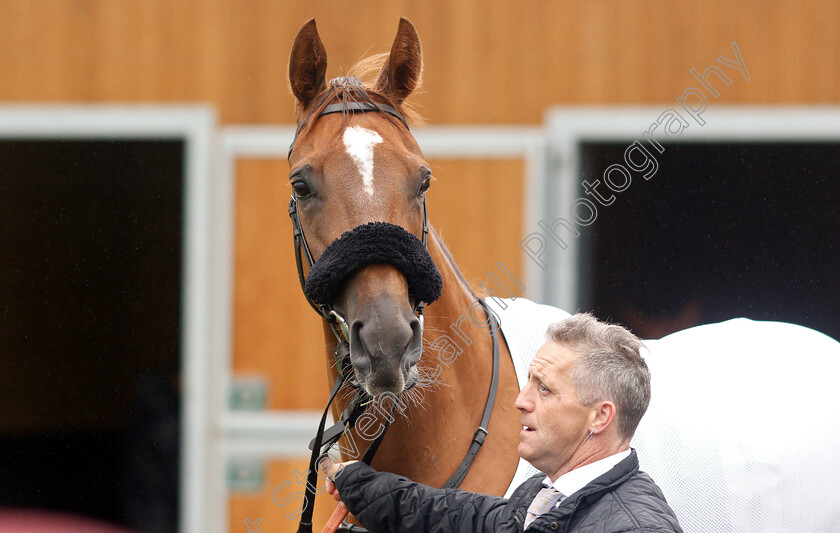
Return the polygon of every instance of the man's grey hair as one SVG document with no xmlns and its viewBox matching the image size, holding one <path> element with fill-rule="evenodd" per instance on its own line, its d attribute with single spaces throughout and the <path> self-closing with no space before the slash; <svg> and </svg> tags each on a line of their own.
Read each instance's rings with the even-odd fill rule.
<svg viewBox="0 0 840 533">
<path fill-rule="evenodd" d="M 547 339 L 572 349 L 578 356 L 570 377 L 581 405 L 588 405 L 595 402 L 608 400 L 615 404 L 618 432 L 623 439 L 629 440 L 633 435 L 650 402 L 650 372 L 640 352 L 643 345 L 642 341 L 625 328 L 599 321 L 589 313 L 579 313 L 559 322 L 550 325 L 546 333 Z"/>
</svg>

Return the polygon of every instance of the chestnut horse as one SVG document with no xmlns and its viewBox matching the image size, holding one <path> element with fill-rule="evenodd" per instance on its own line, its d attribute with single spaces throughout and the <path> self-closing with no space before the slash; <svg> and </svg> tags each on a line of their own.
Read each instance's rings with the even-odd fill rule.
<svg viewBox="0 0 840 533">
<path fill-rule="evenodd" d="M 492 343 L 487 328 L 469 321 L 453 324 L 458 316 L 485 312 L 475 310 L 477 300 L 437 233 L 429 227 L 427 250 L 444 283 L 439 298 L 427 307 L 425 323 L 416 312 L 418 289 L 405 271 L 388 262 L 364 264 L 341 279 L 329 302 L 314 298 L 318 305 L 327 303 L 341 321 L 349 342 L 350 380 L 373 399 L 387 393 L 397 395 L 400 406 L 372 465 L 436 487 L 444 484 L 461 464 L 480 422 L 491 383 Z M 408 127 L 412 114 L 404 102 L 420 82 L 422 61 L 419 37 L 411 23 L 402 18 L 390 53 L 361 62 L 367 69 L 379 59 L 375 82 L 364 84 L 352 76 L 326 81 L 327 56 L 313 19 L 303 26 L 295 40 L 289 63 L 290 86 L 297 101 L 298 133 L 289 154 L 290 178 L 300 229 L 316 266 L 310 272 L 310 279 L 327 247 L 347 232 L 379 221 L 405 229 L 418 243 L 424 238 L 425 194 L 432 180 L 430 168 Z M 500 361 L 497 397 L 484 444 L 460 488 L 502 495 L 514 476 L 518 461 L 517 446 L 521 419 L 513 404 L 519 389 L 508 350 L 500 336 Z M 334 384 L 343 363 L 334 359 L 338 327 L 324 323 L 330 384 Z M 367 434 L 356 427 L 344 441 L 345 459 L 359 459 L 346 450 L 365 444 Z M 332 410 L 336 419 L 356 393 L 345 385 L 345 394 L 339 393 Z M 370 109 L 341 107 L 346 102 L 364 102 Z M 435 341 L 441 339 L 463 338 L 459 347 Z M 451 357 L 457 348 L 457 360 L 441 362 L 441 358 Z M 331 112 L 327 107 L 338 104 L 341 112 Z M 322 269 L 325 279 L 334 275 L 329 269 Z"/>
</svg>

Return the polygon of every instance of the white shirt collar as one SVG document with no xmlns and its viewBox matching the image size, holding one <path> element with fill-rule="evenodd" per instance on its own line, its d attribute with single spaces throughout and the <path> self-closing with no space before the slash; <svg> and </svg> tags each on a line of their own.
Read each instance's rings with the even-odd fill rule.
<svg viewBox="0 0 840 533">
<path fill-rule="evenodd" d="M 623 451 L 586 465 L 573 470 L 559 477 L 553 484 L 554 488 L 564 495 L 564 499 L 570 496 L 588 484 L 592 481 L 610 470 L 621 461 L 630 455 L 631 449 Z M 544 486 L 552 486 L 551 479 L 547 476 L 543 482 Z"/>
</svg>

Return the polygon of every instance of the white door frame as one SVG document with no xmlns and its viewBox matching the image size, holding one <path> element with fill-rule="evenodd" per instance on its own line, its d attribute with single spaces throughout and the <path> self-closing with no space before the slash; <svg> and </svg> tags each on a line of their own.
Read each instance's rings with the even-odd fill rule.
<svg viewBox="0 0 840 533">
<path fill-rule="evenodd" d="M 640 107 L 613 106 L 601 107 L 556 107 L 548 112 L 546 125 L 549 166 L 546 184 L 547 197 L 557 198 L 546 205 L 544 223 L 550 227 L 557 218 L 570 218 L 577 200 L 582 198 L 580 167 L 580 145 L 585 142 L 604 141 L 631 144 L 637 140 L 654 155 L 658 155 L 650 139 L 655 139 L 667 149 L 667 143 L 712 142 L 807 141 L 840 142 L 840 106 L 742 106 L 718 105 L 712 102 L 697 121 L 676 104 Z M 579 309 L 580 250 L 577 241 L 565 229 L 564 250 L 535 224 L 530 231 L 542 232 L 548 251 L 544 258 L 548 265 L 545 283 L 544 302 L 571 312 Z M 677 134 L 664 133 L 665 120 L 653 131 L 650 127 L 668 110 L 678 111 L 688 125 Z M 605 211 L 609 206 L 598 206 Z"/>
</svg>

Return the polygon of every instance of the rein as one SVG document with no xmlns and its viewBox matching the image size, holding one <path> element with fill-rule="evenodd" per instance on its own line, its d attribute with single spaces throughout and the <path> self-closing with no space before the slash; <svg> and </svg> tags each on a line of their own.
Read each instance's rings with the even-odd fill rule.
<svg viewBox="0 0 840 533">
<path fill-rule="evenodd" d="M 318 478 L 318 465 L 325 454 L 321 452 L 322 448 L 331 446 L 349 429 L 353 427 L 370 402 L 363 400 L 364 393 L 346 408 L 340 420 L 328 429 L 324 429 L 329 408 L 338 392 L 347 381 L 352 371 L 349 354 L 350 333 L 346 320 L 330 303 L 316 303 L 307 293 L 303 262 L 305 258 L 310 273 L 316 264 L 301 225 L 297 207 L 297 200 L 293 193 L 289 205 L 289 214 L 292 221 L 296 264 L 301 287 L 309 304 L 329 325 L 338 342 L 333 354 L 338 373 L 314 438 L 310 443 L 311 454 L 305 494 L 304 506 L 297 533 L 311 533 L 315 494 Z M 479 298 L 479 302 L 487 314 L 493 343 L 493 358 L 491 384 L 480 424 L 475 432 L 467 453 L 461 464 L 443 487 L 448 488 L 458 487 L 465 477 L 485 439 L 497 392 L 499 377 L 499 350 L 498 325 L 495 316 L 484 301 Z M 405 118 L 390 105 L 368 102 L 340 102 L 326 106 L 318 116 L 340 112 L 364 112 L 375 111 L 387 113 L 398 118 L 408 127 Z M 365 463 L 370 464 L 392 420 L 395 402 L 381 432 L 371 444 L 362 459 Z M 425 196 L 423 206 L 422 247 L 428 252 L 428 219 Z M 420 321 L 421 333 L 424 325 L 423 314 L 425 303 L 418 299 L 413 308 Z M 298 126 L 289 151 L 290 156 L 298 136 L 306 121 Z M 365 531 L 349 524 L 346 529 L 353 531 Z M 358 389 L 358 384 L 350 383 Z"/>
</svg>

